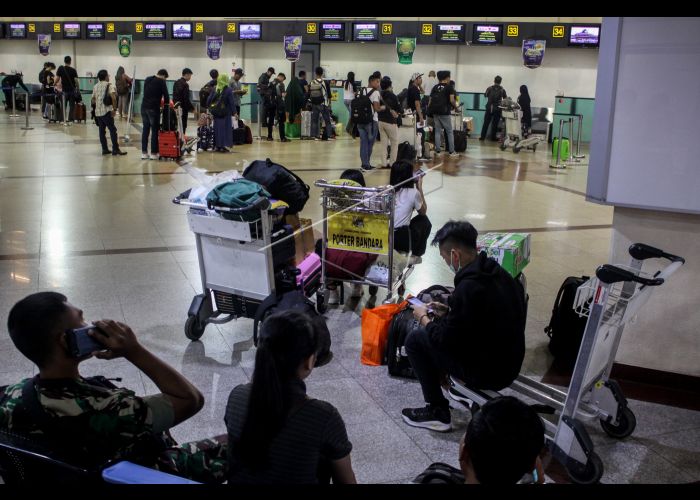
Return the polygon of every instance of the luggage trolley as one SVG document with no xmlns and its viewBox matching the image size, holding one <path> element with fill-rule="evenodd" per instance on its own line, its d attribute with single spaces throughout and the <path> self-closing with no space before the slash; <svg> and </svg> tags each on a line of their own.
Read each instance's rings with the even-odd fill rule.
<svg viewBox="0 0 700 500">
<path fill-rule="evenodd" d="M 522 112 L 519 105 L 510 98 L 506 98 L 501 101 L 499 108 L 502 109 L 502 116 L 505 122 L 505 132 L 503 141 L 500 145 L 500 150 L 504 150 L 512 145 L 514 153 L 519 153 L 522 148 L 530 149 L 535 152 L 538 144 L 544 140 L 540 135 L 533 135 L 527 130 L 523 130 L 522 121 Z"/>
<path fill-rule="evenodd" d="M 388 262 L 381 277 L 375 277 L 371 271 L 364 276 L 360 276 L 345 270 L 349 274 L 357 279 L 344 279 L 330 278 L 334 281 L 370 286 L 370 294 L 374 296 L 380 287 L 387 289 L 386 303 L 390 302 L 413 270 L 413 266 L 406 266 L 394 282 L 394 216 L 395 192 L 393 186 L 369 188 L 328 183 L 324 178 L 315 182 L 316 186 L 322 188 L 323 230 L 321 285 L 317 293 L 317 304 L 325 302 L 325 294 L 327 282 L 327 269 L 326 252 L 330 239 L 332 248 L 374 254 L 387 257 Z"/>
<path fill-rule="evenodd" d="M 624 327 L 641 309 L 656 289 L 684 264 L 684 259 L 644 244 L 636 243 L 628 248 L 632 258 L 629 266 L 604 264 L 596 270 L 596 277 L 590 279 L 578 288 L 573 307 L 579 315 L 588 317 L 581 345 L 568 391 L 564 392 L 520 374 L 509 389 L 542 403 L 532 406 L 544 413 L 552 413 L 558 416 L 557 425 L 544 418 L 546 440 L 554 458 L 565 466 L 573 482 L 584 484 L 597 483 L 602 476 L 604 467 L 580 418 L 587 419 L 598 419 L 604 431 L 612 437 L 620 439 L 630 436 L 636 427 L 636 418 L 630 409 L 618 383 L 609 378 Z M 451 377 L 450 384 L 458 393 L 474 402 L 472 410 L 501 394 L 496 391 L 477 390 L 466 386 L 456 378 Z M 641 271 L 644 261 L 653 258 L 666 259 L 671 263 L 651 276 Z"/>
<path fill-rule="evenodd" d="M 226 323 L 238 317 L 254 318 L 258 307 L 265 298 L 275 291 L 274 264 L 274 250 L 272 230 L 274 218 L 278 216 L 272 209 L 268 199 L 262 198 L 255 204 L 245 208 L 214 207 L 190 202 L 183 198 L 184 194 L 174 199 L 173 203 L 190 207 L 187 215 L 189 226 L 195 236 L 203 293 L 195 296 L 190 306 L 184 334 L 191 340 L 197 340 L 202 336 L 207 325 Z M 240 214 L 259 210 L 259 217 L 250 223 L 224 219 L 219 213 Z"/>
</svg>

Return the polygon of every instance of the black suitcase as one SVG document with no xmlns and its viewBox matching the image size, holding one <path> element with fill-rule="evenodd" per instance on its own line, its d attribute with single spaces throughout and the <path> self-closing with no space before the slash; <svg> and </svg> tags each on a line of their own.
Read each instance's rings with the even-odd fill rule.
<svg viewBox="0 0 700 500">
<path fill-rule="evenodd" d="M 467 148 L 467 131 L 459 130 L 453 131 L 454 141 L 454 147 L 456 152 L 465 152 Z"/>
<path fill-rule="evenodd" d="M 240 126 L 233 130 L 233 145 L 241 145 L 246 143 L 246 126 Z"/>
</svg>

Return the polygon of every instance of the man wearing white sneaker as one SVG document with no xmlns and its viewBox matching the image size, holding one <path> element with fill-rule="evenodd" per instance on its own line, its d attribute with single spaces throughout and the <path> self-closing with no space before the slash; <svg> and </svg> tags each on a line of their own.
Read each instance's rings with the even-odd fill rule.
<svg viewBox="0 0 700 500">
<path fill-rule="evenodd" d="M 432 89 L 428 106 L 428 111 L 433 117 L 435 124 L 434 132 L 435 152 L 436 156 L 441 153 L 443 130 L 446 132 L 448 150 L 451 157 L 455 157 L 460 156 L 455 152 L 454 145 L 454 139 L 451 118 L 451 111 L 457 109 L 456 98 L 456 92 L 454 88 L 450 83 L 451 75 L 449 71 L 444 70 L 437 72 L 437 77 L 440 83 Z"/>
<path fill-rule="evenodd" d="M 160 106 L 162 98 L 166 106 L 169 104 L 170 99 L 166 83 L 168 76 L 168 72 L 164 69 L 160 69 L 156 76 L 150 76 L 145 80 L 143 88 L 143 98 L 141 108 L 141 116 L 143 121 L 142 140 L 142 160 L 149 159 L 148 151 L 149 133 L 150 135 L 151 153 L 150 160 L 159 160 L 158 134 L 160 126 Z"/>
<path fill-rule="evenodd" d="M 438 246 L 442 257 L 455 275 L 454 282 L 455 289 L 446 306 L 438 303 L 412 307 L 418 327 L 406 336 L 405 348 L 412 367 L 420 383 L 426 407 L 402 409 L 402 418 L 408 425 L 444 432 L 451 430 L 451 418 L 448 401 L 441 390 L 441 379 L 445 372 L 462 380 L 471 388 L 499 390 L 509 386 L 519 373 L 525 353 L 525 302 L 522 288 L 495 260 L 488 258 L 485 252 L 478 253 L 476 249 L 477 230 L 467 221 L 449 221 L 436 234 L 432 244 Z"/>
</svg>

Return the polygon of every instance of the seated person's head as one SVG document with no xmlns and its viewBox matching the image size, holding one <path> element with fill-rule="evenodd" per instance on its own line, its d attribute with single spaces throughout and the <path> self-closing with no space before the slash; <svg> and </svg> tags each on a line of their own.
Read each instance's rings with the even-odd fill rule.
<svg viewBox="0 0 700 500">
<path fill-rule="evenodd" d="M 526 474 L 538 468 L 541 472 L 538 457 L 544 446 L 544 427 L 537 413 L 525 403 L 513 397 L 503 396 L 489 401 L 472 417 L 460 447 L 460 465 L 468 483 L 499 484 L 515 484 Z"/>
<path fill-rule="evenodd" d="M 396 188 L 396 191 L 406 188 L 410 188 L 415 187 L 414 170 L 412 162 L 404 160 L 399 160 L 392 165 L 390 173 L 390 184 Z"/>
<path fill-rule="evenodd" d="M 474 260 L 477 254 L 476 245 L 476 241 L 478 234 L 477 230 L 467 221 L 455 221 L 451 220 L 444 225 L 436 234 L 432 242 L 432 246 L 438 246 L 441 255 L 449 267 L 456 273 Z"/>
<path fill-rule="evenodd" d="M 268 451 L 274 438 L 284 425 L 293 402 L 290 389 L 295 380 L 302 380 L 309 376 L 313 369 L 319 347 L 319 335 L 308 315 L 294 310 L 286 310 L 270 315 L 263 323 L 256 354 L 249 405 L 240 441 L 234 444 L 233 449 L 243 463 L 254 469 L 265 468 Z"/>
<path fill-rule="evenodd" d="M 366 187 L 365 179 L 362 172 L 358 169 L 347 169 L 341 174 L 340 179 L 349 180 L 356 182 L 362 186 L 362 187 Z"/>
<path fill-rule="evenodd" d="M 55 292 L 40 292 L 29 295 L 15 304 L 10 311 L 7 325 L 10 336 L 16 348 L 26 357 L 33 362 L 40 368 L 44 368 L 52 364 L 64 361 L 78 362 L 69 356 L 65 331 L 71 329 L 77 329 L 88 325 L 83 318 L 83 311 L 67 302 L 67 298 L 63 295 Z"/>
</svg>

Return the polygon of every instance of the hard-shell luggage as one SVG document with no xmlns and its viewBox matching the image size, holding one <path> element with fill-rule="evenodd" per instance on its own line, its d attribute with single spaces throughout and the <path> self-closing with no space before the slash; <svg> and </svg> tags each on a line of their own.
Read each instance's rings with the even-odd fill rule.
<svg viewBox="0 0 700 500">
<path fill-rule="evenodd" d="M 463 130 L 453 130 L 454 144 L 454 148 L 456 152 L 462 152 L 466 151 L 467 147 L 467 131 Z"/>
<path fill-rule="evenodd" d="M 233 139 L 233 145 L 241 145 L 246 143 L 246 128 L 245 124 L 244 126 L 240 126 L 232 131 Z"/>
<path fill-rule="evenodd" d="M 570 144 L 568 138 L 562 138 L 560 156 L 561 159 L 568 159 L 570 151 Z M 559 139 L 558 137 L 554 139 L 552 145 L 552 156 L 556 158 L 557 152 L 557 148 Z"/>
<path fill-rule="evenodd" d="M 310 253 L 298 266 L 299 273 L 296 277 L 297 286 L 308 296 L 314 292 L 318 287 L 321 277 L 321 258 L 315 253 Z"/>
<path fill-rule="evenodd" d="M 179 134 L 175 131 L 164 131 L 160 130 L 158 134 L 159 155 L 163 158 L 169 158 L 176 159 L 181 156 Z"/>
<path fill-rule="evenodd" d="M 84 103 L 80 102 L 75 104 L 74 118 L 77 122 L 78 121 L 86 122 L 86 118 L 87 114 L 86 110 L 86 106 Z"/>
<path fill-rule="evenodd" d="M 311 116 L 312 115 L 311 111 L 301 111 L 301 139 L 311 139 Z"/>
</svg>

